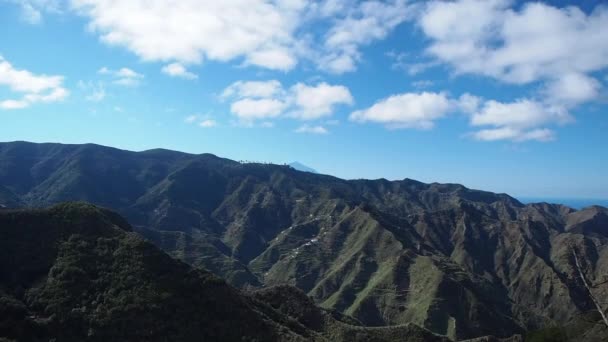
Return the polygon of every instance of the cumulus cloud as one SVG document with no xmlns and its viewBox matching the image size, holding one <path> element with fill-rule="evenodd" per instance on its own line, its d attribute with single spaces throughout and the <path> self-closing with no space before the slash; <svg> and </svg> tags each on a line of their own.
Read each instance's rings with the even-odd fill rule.
<svg viewBox="0 0 608 342">
<path fill-rule="evenodd" d="M 197 121 L 199 116 L 199 115 L 194 114 L 192 115 L 187 116 L 184 120 L 185 123 L 191 124 Z"/>
<path fill-rule="evenodd" d="M 314 86 L 310 86 L 300 83 L 294 85 L 291 89 L 294 98 L 295 108 L 290 116 L 305 120 L 312 120 L 331 115 L 335 106 L 342 104 L 347 105 L 352 105 L 354 101 L 350 91 L 344 86 L 334 86 L 323 82 Z"/>
<path fill-rule="evenodd" d="M 48 103 L 62 101 L 69 95 L 68 91 L 63 85 L 64 76 L 59 76 L 37 75 L 27 70 L 17 69 L 0 55 L 0 85 L 7 86 L 12 92 L 21 94 L 21 99 L 8 99 L 0 101 L 0 108 L 5 109 L 20 109 L 28 107 L 35 103 Z"/>
<path fill-rule="evenodd" d="M 237 116 L 240 120 L 249 122 L 260 119 L 266 119 L 278 117 L 289 106 L 284 98 L 284 91 L 280 82 L 276 80 L 269 80 L 267 81 L 238 81 L 233 83 L 224 90 L 221 95 L 221 99 L 225 100 L 229 99 L 233 100 L 230 107 L 231 113 Z"/>
<path fill-rule="evenodd" d="M 17 92 L 34 93 L 39 93 L 46 90 L 58 88 L 63 83 L 63 76 L 58 76 L 36 75 L 26 70 L 20 70 L 15 68 L 6 60 L 2 57 L 0 57 L 0 84 L 6 85 L 12 90 Z"/>
<path fill-rule="evenodd" d="M 87 95 L 85 95 L 85 100 L 93 102 L 99 102 L 104 100 L 107 94 L 106 93 L 104 85 L 102 82 L 90 82 L 78 81 L 78 87 L 85 92 L 87 92 Z"/>
<path fill-rule="evenodd" d="M 465 113 L 473 113 L 477 111 L 482 103 L 483 99 L 477 96 L 465 93 L 460 96 L 458 100 L 457 105 L 460 110 Z"/>
<path fill-rule="evenodd" d="M 559 8 L 540 2 L 527 3 L 517 10 L 512 8 L 513 2 L 508 0 L 460 0 L 452 2 L 434 1 L 428 3 L 418 21 L 419 27 L 432 40 L 426 51 L 437 60 L 451 65 L 457 73 L 464 73 L 484 75 L 511 84 L 543 83 L 541 91 L 547 103 L 571 107 L 596 99 L 600 93 L 601 85 L 592 74 L 608 67 L 608 40 L 603 32 L 608 32 L 608 7 L 598 5 L 589 15 L 574 6 Z"/>
<path fill-rule="evenodd" d="M 102 87 L 95 89 L 91 94 L 86 96 L 86 100 L 95 102 L 99 102 L 103 100 L 106 96 L 105 89 Z"/>
<path fill-rule="evenodd" d="M 457 98 L 450 97 L 447 93 L 421 92 L 419 93 L 406 93 L 394 95 L 378 101 L 371 107 L 351 113 L 350 120 L 361 123 L 370 122 L 382 124 L 391 129 L 413 128 L 418 129 L 430 129 L 434 127 L 436 122 L 452 113 L 459 113 L 467 115 L 470 125 L 479 129 L 468 134 L 477 140 L 490 141 L 504 140 L 519 141 L 535 140 L 540 141 L 549 141 L 555 139 L 555 132 L 546 126 L 561 125 L 574 121 L 566 106 L 555 105 L 531 99 L 521 99 L 505 103 L 494 100 L 488 100 L 466 93 Z"/>
<path fill-rule="evenodd" d="M 38 24 L 40 23 L 42 19 L 42 15 L 39 9 L 38 9 L 31 3 L 27 1 L 20 1 L 19 4 L 21 6 L 22 20 L 28 23 L 33 24 Z"/>
<path fill-rule="evenodd" d="M 198 79 L 198 75 L 188 71 L 182 64 L 178 63 L 170 63 L 172 64 L 165 65 L 161 70 L 163 73 L 168 75 L 172 77 L 176 77 L 185 79 L 190 80 Z"/>
<path fill-rule="evenodd" d="M 369 108 L 353 112 L 350 116 L 350 120 L 361 123 L 366 122 L 373 122 L 383 124 L 389 128 L 410 128 L 429 129 L 433 127 L 435 121 L 444 117 L 454 108 L 447 94 L 443 93 L 421 92 L 423 93 L 407 93 L 390 96 L 377 102 Z"/>
<path fill-rule="evenodd" d="M 306 124 L 299 127 L 294 131 L 297 133 L 304 133 L 313 134 L 324 135 L 330 133 L 327 129 L 322 126 L 316 126 L 306 125 Z"/>
<path fill-rule="evenodd" d="M 460 0 L 454 2 L 434 1 L 428 4 L 419 20 L 419 24 L 423 31 L 432 41 L 427 52 L 442 61 L 451 64 L 457 72 L 480 74 L 496 78 L 509 83 L 520 84 L 552 78 L 556 75 L 575 73 L 587 73 L 599 70 L 608 66 L 608 41 L 603 33 L 608 31 L 608 8 L 599 5 L 590 15 L 586 14 L 576 7 L 557 8 L 540 2 L 527 3 L 518 11 L 511 8 L 512 2 L 505 0 Z"/>
<path fill-rule="evenodd" d="M 89 21 L 89 29 L 99 36 L 102 42 L 110 45 L 124 47 L 146 61 L 176 62 L 185 65 L 200 63 L 205 60 L 225 62 L 236 61 L 243 65 L 251 65 L 274 70 L 287 71 L 292 69 L 303 59 L 314 62 L 319 69 L 334 73 L 353 72 L 362 58 L 361 47 L 385 38 L 396 26 L 413 16 L 412 6 L 407 0 L 369 1 L 339 0 L 301 1 L 236 0 L 214 1 L 182 0 L 177 7 L 172 0 L 157 0 L 152 7 L 148 1 L 71 0 L 71 8 Z"/>
<path fill-rule="evenodd" d="M 102 41 L 106 44 L 125 47 L 145 61 L 170 61 L 184 63 L 199 63 L 205 59 L 220 61 L 229 61 L 241 57 L 246 63 L 279 70 L 288 70 L 294 67 L 297 61 L 291 49 L 293 42 L 293 34 L 299 22 L 299 14 L 306 4 L 298 1 L 281 1 L 271 2 L 260 0 L 201 1 L 195 0 L 180 1 L 179 5 L 169 0 L 160 0 L 151 5 L 145 0 L 123 1 L 85 0 L 71 0 L 72 6 L 76 11 L 90 20 L 89 29 L 99 34 Z"/>
<path fill-rule="evenodd" d="M 231 97 L 245 98 L 246 97 L 257 98 L 272 97 L 283 93 L 282 84 L 276 80 L 270 80 L 268 81 L 238 81 L 232 84 L 222 92 L 221 97 L 224 99 Z"/>
<path fill-rule="evenodd" d="M 569 73 L 561 75 L 547 84 L 543 92 L 546 98 L 553 103 L 564 105 L 570 107 L 596 99 L 599 95 L 601 87 L 601 83 L 594 78 L 581 73 Z"/>
<path fill-rule="evenodd" d="M 199 126 L 205 128 L 209 128 L 217 126 L 217 122 L 215 120 L 209 119 L 208 119 L 201 121 L 199 124 Z"/>
<path fill-rule="evenodd" d="M 492 128 L 486 129 L 482 129 L 472 134 L 475 139 L 488 141 L 501 140 L 525 141 L 528 140 L 549 141 L 554 139 L 555 135 L 553 131 L 542 127 L 547 125 L 564 124 L 572 121 L 573 119 L 565 107 L 545 104 L 537 101 L 526 99 L 521 99 L 508 103 L 504 103 L 493 100 L 486 101 L 478 110 L 471 112 L 470 122 L 472 126 L 491 126 Z"/>
<path fill-rule="evenodd" d="M 32 24 L 40 24 L 43 20 L 43 12 L 59 13 L 61 12 L 62 4 L 61 0 L 8 0 L 9 3 L 13 3 L 19 6 L 21 10 L 21 19 L 27 23 Z"/>
<path fill-rule="evenodd" d="M 323 10 L 334 15 L 341 12 L 346 12 L 346 16 L 336 19 L 334 24 L 325 35 L 325 53 L 319 60 L 321 69 L 334 73 L 342 73 L 356 70 L 356 66 L 361 57 L 360 47 L 375 41 L 384 39 L 394 28 L 412 16 L 414 12 L 411 5 L 405 0 L 394 0 L 392 1 L 367 1 L 339 6 L 336 1 L 327 1 Z"/>
<path fill-rule="evenodd" d="M 385 55 L 391 60 L 391 68 L 395 70 L 401 70 L 407 72 L 407 75 L 414 76 L 423 72 L 439 64 L 435 61 L 423 61 L 421 56 L 414 55 L 410 53 L 393 51 L 388 51 Z"/>
<path fill-rule="evenodd" d="M 100 68 L 97 73 L 104 75 L 108 75 L 112 77 L 112 83 L 123 86 L 131 87 L 135 87 L 139 85 L 145 76 L 130 69 L 125 67 L 115 70 L 104 67 Z"/>
<path fill-rule="evenodd" d="M 258 99 L 244 98 L 232 103 L 230 108 L 231 112 L 240 119 L 247 121 L 261 119 L 274 118 L 280 115 L 286 107 L 286 103 L 280 100 L 267 98 Z"/>
<path fill-rule="evenodd" d="M 503 126 L 522 129 L 539 126 L 545 124 L 554 122 L 561 123 L 566 123 L 572 120 L 568 112 L 562 107 L 556 107 L 544 105 L 536 101 L 526 99 L 522 99 L 509 103 L 504 103 L 493 100 L 486 101 L 480 111 L 474 112 L 471 117 L 471 124 L 474 126 L 490 125 L 495 126 Z"/>
<path fill-rule="evenodd" d="M 555 133 L 545 126 L 563 124 L 574 120 L 570 113 L 576 106 L 599 98 L 603 86 L 593 74 L 608 67 L 608 41 L 603 33 L 608 31 L 608 7 L 598 6 L 588 14 L 574 6 L 560 8 L 540 2 L 529 2 L 516 9 L 512 0 L 458 0 L 453 1 L 432 1 L 425 3 L 416 23 L 431 41 L 425 52 L 433 58 L 428 63 L 444 63 L 450 65 L 457 74 L 472 74 L 486 76 L 508 84 L 519 85 L 533 84 L 538 86 L 539 91 L 532 98 L 520 99 L 508 102 L 488 101 L 473 97 L 461 103 L 461 110 L 470 114 L 470 125 L 477 127 L 488 126 L 470 134 L 478 140 L 549 141 L 555 139 Z"/>
<path fill-rule="evenodd" d="M 229 99 L 233 101 L 230 107 L 231 113 L 241 120 L 249 121 L 270 118 L 275 118 L 282 116 L 296 118 L 302 120 L 313 120 L 332 115 L 337 105 L 350 105 L 354 102 L 352 96 L 347 87 L 339 85 L 332 85 L 322 82 L 315 85 L 309 85 L 298 83 L 288 89 L 284 89 L 281 83 L 275 79 L 269 81 L 238 81 L 229 86 L 223 91 L 221 98 L 225 100 Z"/>
<path fill-rule="evenodd" d="M 205 128 L 210 128 L 215 127 L 219 124 L 216 120 L 212 119 L 210 115 L 208 114 L 192 114 L 183 119 L 186 124 L 196 124 L 200 127 Z"/>
<path fill-rule="evenodd" d="M 297 61 L 294 50 L 286 47 L 275 47 L 259 51 L 254 51 L 249 54 L 245 62 L 245 65 L 253 65 L 266 68 L 285 71 L 290 70 L 296 65 Z"/>
<path fill-rule="evenodd" d="M 510 140 L 520 142 L 531 140 L 541 141 L 542 142 L 551 141 L 555 139 L 555 132 L 549 129 L 535 129 L 527 131 L 523 131 L 509 127 L 501 127 L 503 128 L 483 129 L 471 134 L 476 140 L 487 141 Z"/>
</svg>

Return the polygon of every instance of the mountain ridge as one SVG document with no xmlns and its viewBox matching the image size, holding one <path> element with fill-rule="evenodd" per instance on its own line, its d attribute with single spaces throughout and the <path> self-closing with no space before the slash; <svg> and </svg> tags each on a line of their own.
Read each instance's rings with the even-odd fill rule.
<svg viewBox="0 0 608 342">
<path fill-rule="evenodd" d="M 579 247 L 590 277 L 599 281 L 608 273 L 608 240 L 602 217 L 554 204 L 523 204 L 511 196 L 469 189 L 459 184 L 424 183 L 412 180 L 344 180 L 330 176 L 299 172 L 282 165 L 244 164 L 209 155 L 128 152 L 100 147 L 0 144 L 0 183 L 18 196 L 25 206 L 43 206 L 66 200 L 84 200 L 109 207 L 123 214 L 138 232 L 176 258 L 209 270 L 236 286 L 296 285 L 323 307 L 351 315 L 365 324 L 378 326 L 413 323 L 454 339 L 471 338 L 491 334 L 504 337 L 552 325 L 566 324 L 592 307 L 575 273 L 568 245 Z M 605 289 L 597 289 L 599 295 L 608 295 Z"/>
<path fill-rule="evenodd" d="M 314 173 L 319 173 L 314 169 L 309 167 L 299 162 L 295 161 L 288 164 L 291 167 L 299 171 Z"/>
</svg>

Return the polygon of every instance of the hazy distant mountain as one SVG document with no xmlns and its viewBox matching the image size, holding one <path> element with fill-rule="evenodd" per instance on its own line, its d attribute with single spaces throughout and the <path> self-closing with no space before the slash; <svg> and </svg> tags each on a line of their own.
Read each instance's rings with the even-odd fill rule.
<svg viewBox="0 0 608 342">
<path fill-rule="evenodd" d="M 296 161 L 291 163 L 288 165 L 299 171 L 314 173 L 319 173 L 314 169 L 309 167 Z"/>
<path fill-rule="evenodd" d="M 608 207 L 608 199 L 592 199 L 570 198 L 552 198 L 530 197 L 521 197 L 517 199 L 519 199 L 524 203 L 556 203 L 560 204 L 577 209 L 583 209 L 594 205 L 598 205 Z"/>
<path fill-rule="evenodd" d="M 399 338 L 411 341 L 448 341 L 418 327 L 409 325 L 380 330 L 361 328 L 356 321 L 318 308 L 300 291 L 287 287 L 269 288 L 248 296 L 242 294 L 206 271 L 193 269 L 189 266 L 173 259 L 132 233 L 128 224 L 115 213 L 83 203 L 68 203 L 45 210 L 0 211 L 0 337 L 2 341 L 287 341 L 393 341 Z"/>
<path fill-rule="evenodd" d="M 75 145 L 7 143 L 0 145 L 0 183 L 27 206 L 43 206 L 67 200 L 85 200 L 115 209 L 127 218 L 135 230 L 172 255 L 192 265 L 206 268 L 236 286 L 292 284 L 308 294 L 322 307 L 353 316 L 364 324 L 377 326 L 412 323 L 455 339 L 488 335 L 507 336 L 548 326 L 569 324 L 594 308 L 574 270 L 571 248 L 577 248 L 591 282 L 601 282 L 608 273 L 608 234 L 605 208 L 595 207 L 580 211 L 563 206 L 544 203 L 525 205 L 507 195 L 472 190 L 456 184 L 427 184 L 408 179 L 400 181 L 374 180 L 344 180 L 329 176 L 297 171 L 285 165 L 244 164 L 207 154 L 195 155 L 156 149 L 137 153 L 94 145 Z M 598 298 L 608 298 L 608 286 L 594 288 Z"/>
</svg>

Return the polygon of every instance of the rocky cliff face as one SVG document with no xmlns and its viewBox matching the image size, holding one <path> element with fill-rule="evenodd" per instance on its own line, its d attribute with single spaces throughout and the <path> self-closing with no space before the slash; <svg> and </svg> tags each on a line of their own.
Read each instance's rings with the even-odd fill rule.
<svg viewBox="0 0 608 342">
<path fill-rule="evenodd" d="M 139 233 L 172 255 L 192 265 L 206 268 L 236 286 L 291 284 L 310 295 L 320 306 L 351 315 L 366 325 L 389 325 L 413 323 L 453 338 L 467 338 L 488 335 L 507 336 L 552 325 L 564 325 L 593 307 L 573 269 L 572 250 L 577 250 L 590 280 L 598 283 L 608 275 L 608 241 L 607 210 L 598 206 L 578 211 L 558 205 L 544 204 L 524 205 L 507 195 L 471 190 L 456 184 L 426 184 L 415 181 L 360 180 L 348 181 L 328 176 L 299 172 L 286 166 L 242 164 L 210 155 L 192 155 L 162 150 L 135 153 L 93 145 L 40 145 L 24 143 L 0 144 L 0 183 L 27 206 L 42 206 L 65 200 L 85 200 L 112 208 L 124 215 Z M 597 296 L 607 296 L 606 288 L 597 287 Z"/>
</svg>

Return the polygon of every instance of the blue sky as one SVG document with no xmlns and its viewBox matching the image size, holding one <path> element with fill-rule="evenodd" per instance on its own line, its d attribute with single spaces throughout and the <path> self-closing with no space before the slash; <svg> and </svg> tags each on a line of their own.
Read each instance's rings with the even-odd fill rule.
<svg viewBox="0 0 608 342">
<path fill-rule="evenodd" d="M 608 199 L 608 95 L 608 8 L 595 1 L 518 2 L 503 0 L 414 1 L 284 0 L 235 0 L 215 2 L 161 0 L 117 2 L 97 0 L 0 0 L 0 140 L 75 143 L 90 142 L 133 150 L 161 147 L 195 153 L 207 152 L 229 158 L 283 163 L 297 160 L 322 172 L 345 178 L 380 178 L 462 183 L 466 186 L 521 196 Z"/>
</svg>

